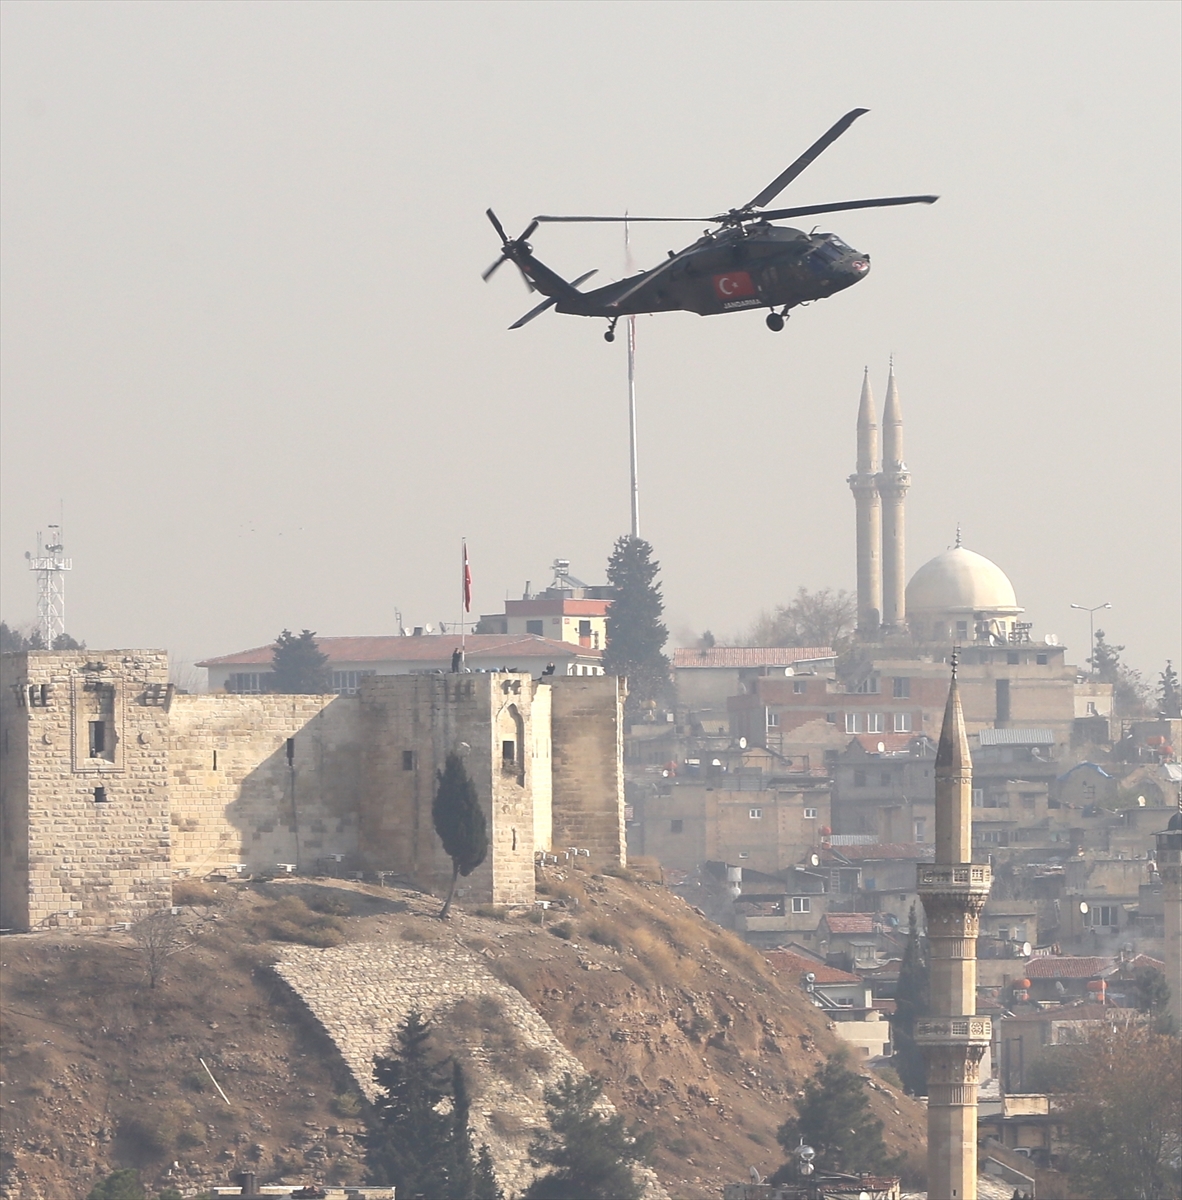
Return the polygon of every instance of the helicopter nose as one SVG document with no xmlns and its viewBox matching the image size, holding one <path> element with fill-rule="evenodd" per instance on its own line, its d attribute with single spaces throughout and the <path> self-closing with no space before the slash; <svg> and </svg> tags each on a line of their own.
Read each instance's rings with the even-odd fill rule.
<svg viewBox="0 0 1182 1200">
<path fill-rule="evenodd" d="M 848 263 L 848 269 L 854 278 L 860 278 L 868 273 L 870 268 L 869 256 L 859 256 Z"/>
</svg>

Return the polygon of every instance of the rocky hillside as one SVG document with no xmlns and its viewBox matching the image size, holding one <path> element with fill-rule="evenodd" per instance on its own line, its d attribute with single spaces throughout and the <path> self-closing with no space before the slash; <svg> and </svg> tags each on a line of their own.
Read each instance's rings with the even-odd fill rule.
<svg viewBox="0 0 1182 1200">
<path fill-rule="evenodd" d="M 362 1175 L 358 1145 L 369 1054 L 382 1047 L 409 1006 L 420 1007 L 435 1018 L 440 1049 L 464 1056 L 475 1081 L 477 1134 L 492 1146 L 506 1181 L 518 1186 L 530 1176 L 525 1154 L 546 1083 L 577 1064 L 602 1076 L 608 1097 L 628 1118 L 657 1134 L 652 1195 L 665 1191 L 680 1200 L 718 1196 L 722 1182 L 773 1169 L 782 1159 L 774 1137 L 804 1079 L 838 1043 L 793 979 L 780 978 L 761 956 L 653 882 L 551 870 L 539 886 L 555 905 L 546 913 L 459 908 L 446 925 L 433 918 L 439 902 L 417 892 L 327 880 L 178 888 L 192 945 L 167 961 L 165 978 L 149 988 L 142 951 L 128 935 L 11 935 L 0 941 L 5 1037 L 1 1056 L 4 1194 L 18 1200 L 78 1200 L 97 1177 L 116 1166 L 135 1165 L 155 1184 L 170 1179 L 185 1192 L 224 1182 L 235 1167 L 251 1166 L 262 1181 L 358 1181 Z M 874 1077 L 870 1099 L 892 1149 L 922 1159 L 923 1109 Z"/>
</svg>

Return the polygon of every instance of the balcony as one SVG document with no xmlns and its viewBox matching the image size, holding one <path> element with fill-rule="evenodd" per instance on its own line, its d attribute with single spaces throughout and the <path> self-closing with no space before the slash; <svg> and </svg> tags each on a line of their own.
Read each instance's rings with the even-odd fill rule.
<svg viewBox="0 0 1182 1200">
<path fill-rule="evenodd" d="M 948 866 L 921 864 L 917 868 L 917 889 L 920 893 L 929 892 L 976 894 L 988 894 L 992 880 L 991 866 L 986 865 Z"/>
</svg>

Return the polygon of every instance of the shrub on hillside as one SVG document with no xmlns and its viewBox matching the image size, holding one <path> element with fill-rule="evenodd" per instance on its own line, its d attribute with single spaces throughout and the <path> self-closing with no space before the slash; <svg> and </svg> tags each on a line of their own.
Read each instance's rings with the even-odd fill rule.
<svg viewBox="0 0 1182 1200">
<path fill-rule="evenodd" d="M 304 901 L 295 896 L 288 896 L 256 911 L 249 930 L 256 936 L 268 940 L 284 941 L 325 948 L 338 945 L 346 940 L 345 925 L 339 917 L 313 912 Z"/>
</svg>

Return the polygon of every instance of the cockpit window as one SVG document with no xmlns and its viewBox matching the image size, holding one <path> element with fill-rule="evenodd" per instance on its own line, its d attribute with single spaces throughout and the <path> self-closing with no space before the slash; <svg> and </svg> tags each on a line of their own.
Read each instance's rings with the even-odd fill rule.
<svg viewBox="0 0 1182 1200">
<path fill-rule="evenodd" d="M 831 263 L 843 258 L 848 248 L 835 240 L 824 243 L 815 250 L 814 256 L 824 262 Z"/>
</svg>

